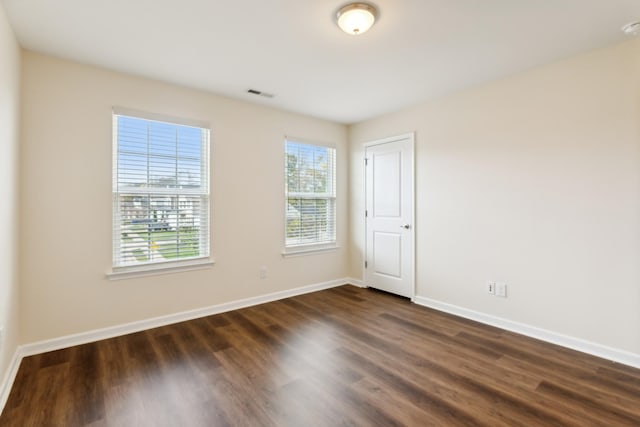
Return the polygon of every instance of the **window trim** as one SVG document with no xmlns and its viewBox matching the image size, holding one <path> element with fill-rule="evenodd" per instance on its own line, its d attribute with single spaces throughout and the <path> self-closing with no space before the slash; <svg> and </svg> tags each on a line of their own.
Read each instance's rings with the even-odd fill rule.
<svg viewBox="0 0 640 427">
<path fill-rule="evenodd" d="M 340 247 L 335 243 L 329 243 L 327 244 L 318 244 L 300 245 L 283 249 L 281 255 L 285 258 L 301 256 L 317 254 L 337 251 Z"/>
<path fill-rule="evenodd" d="M 285 136 L 283 147 L 283 163 L 284 167 L 283 171 L 285 180 L 284 190 L 284 230 L 283 234 L 284 240 L 284 246 L 281 253 L 284 258 L 299 256 L 310 255 L 321 253 L 331 252 L 339 249 L 337 242 L 338 236 L 337 203 L 337 162 L 337 147 L 333 144 L 323 143 L 306 139 L 289 136 Z M 332 186 L 332 193 L 319 193 L 314 197 L 305 197 L 312 199 L 323 199 L 332 200 L 334 205 L 333 222 L 333 240 L 329 242 L 319 242 L 305 243 L 293 245 L 287 245 L 287 239 L 286 235 L 288 200 L 290 194 L 293 197 L 298 197 L 307 193 L 289 193 L 286 191 L 287 153 L 287 143 L 296 143 L 306 145 L 328 148 L 334 150 Z"/>
<path fill-rule="evenodd" d="M 106 273 L 106 277 L 110 280 L 119 280 L 129 278 L 173 273 L 210 268 L 215 262 L 211 255 L 211 176 L 210 172 L 211 160 L 211 127 L 208 122 L 181 118 L 114 106 L 111 113 L 112 127 L 112 214 L 111 222 L 112 230 L 112 249 L 111 270 Z M 206 255 L 175 260 L 144 262 L 146 263 L 119 266 L 115 265 L 116 255 L 120 248 L 115 248 L 115 242 L 119 237 L 120 225 L 118 204 L 116 200 L 120 193 L 130 193 L 131 188 L 124 191 L 117 191 L 116 184 L 118 169 L 118 125 L 117 116 L 125 116 L 145 120 L 198 128 L 207 130 L 207 157 L 203 166 L 203 171 L 206 175 L 206 192 L 183 189 L 178 193 L 173 189 L 159 189 L 150 193 L 160 194 L 164 193 L 174 195 L 179 193 L 185 195 L 204 196 L 206 200 L 206 219 L 207 223 L 206 230 Z M 148 188 L 140 194 L 149 194 Z M 134 189 L 133 193 L 139 192 Z"/>
<path fill-rule="evenodd" d="M 120 115 L 138 118 L 141 119 L 169 123 L 173 124 L 193 127 L 204 128 L 211 130 L 211 126 L 209 122 L 167 115 L 148 112 L 132 109 L 116 106 L 112 107 L 112 115 Z"/>
<path fill-rule="evenodd" d="M 180 272 L 207 269 L 211 267 L 215 264 L 215 260 L 210 257 L 203 257 L 199 258 L 192 258 L 179 261 L 171 261 L 158 263 L 154 263 L 138 266 L 134 266 L 112 267 L 111 271 L 106 273 L 106 277 L 110 280 L 116 280 L 157 275 L 171 274 Z"/>
</svg>

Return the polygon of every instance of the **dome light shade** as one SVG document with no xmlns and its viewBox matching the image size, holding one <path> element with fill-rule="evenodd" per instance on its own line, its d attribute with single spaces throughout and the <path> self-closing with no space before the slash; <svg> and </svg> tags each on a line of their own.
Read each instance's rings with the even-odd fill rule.
<svg viewBox="0 0 640 427">
<path fill-rule="evenodd" d="M 352 35 L 359 35 L 369 30 L 374 23 L 377 17 L 377 10 L 371 5 L 364 3 L 352 3 L 344 6 L 337 11 L 336 16 L 338 26 L 345 32 Z"/>
</svg>

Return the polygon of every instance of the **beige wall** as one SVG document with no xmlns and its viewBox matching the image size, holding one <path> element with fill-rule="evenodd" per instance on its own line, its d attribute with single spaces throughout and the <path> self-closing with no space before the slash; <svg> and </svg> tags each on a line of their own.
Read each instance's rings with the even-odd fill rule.
<svg viewBox="0 0 640 427">
<path fill-rule="evenodd" d="M 23 53 L 20 257 L 22 342 L 27 343 L 269 293 L 348 276 L 361 277 L 363 253 L 362 142 L 416 130 L 416 171 L 417 295 L 640 354 L 640 77 L 640 42 L 634 41 L 580 56 L 351 127 L 349 148 L 344 126 L 28 52 Z M 162 114 L 207 121 L 212 124 L 212 251 L 217 263 L 212 269 L 111 282 L 104 278 L 111 262 L 111 109 L 114 105 Z M 338 145 L 339 252 L 282 259 L 283 212 L 282 143 L 285 134 Z M 506 281 L 510 296 L 503 300 L 484 293 L 485 280 Z M 16 297 L 15 272 L 9 267 L 8 293 L 0 295 L 2 303 Z M 11 235 L 15 209 L 0 212 L 0 225 Z M 15 156 L 16 130 L 11 131 L 2 149 Z M 17 74 L 0 82 L 17 88 Z M 268 266 L 268 279 L 259 280 L 259 267 Z M 13 249 L 14 237 L 0 243 Z M 16 173 L 12 162 L 3 172 Z M 15 122 L 16 113 L 1 116 Z M 2 55 L 16 51 L 15 42 Z"/>
<path fill-rule="evenodd" d="M 4 327 L 3 336 L 0 340 L 0 382 L 2 380 L 19 341 L 19 310 L 17 248 L 17 216 L 19 128 L 20 70 L 20 51 L 12 30 L 7 20 L 3 7 L 0 4 L 0 327 Z"/>
<path fill-rule="evenodd" d="M 31 342 L 299 287 L 345 277 L 348 273 L 347 238 L 347 159 L 346 126 L 241 102 L 188 89 L 25 52 L 23 56 L 24 81 L 22 133 L 21 276 L 23 342 Z M 111 264 L 111 106 L 115 106 L 210 122 L 212 127 L 212 253 L 217 263 L 211 269 L 111 282 L 104 277 Z M 283 141 L 285 134 L 336 145 L 338 158 L 338 252 L 283 259 L 284 212 Z M 268 267 L 268 277 L 260 280 L 259 271 L 261 265 Z"/>
<path fill-rule="evenodd" d="M 416 130 L 416 279 L 417 295 L 635 353 L 640 355 L 640 41 L 633 41 L 545 66 L 532 71 L 350 127 L 351 230 L 351 276 L 361 277 L 363 253 L 362 142 Z M 509 294 L 507 300 L 488 295 L 484 290 L 487 279 L 507 282 Z"/>
</svg>

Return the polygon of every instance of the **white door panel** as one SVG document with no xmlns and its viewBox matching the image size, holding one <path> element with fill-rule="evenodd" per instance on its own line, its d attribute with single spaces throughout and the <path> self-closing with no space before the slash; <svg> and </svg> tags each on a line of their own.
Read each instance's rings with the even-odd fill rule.
<svg viewBox="0 0 640 427">
<path fill-rule="evenodd" d="M 377 218 L 396 218 L 400 216 L 401 202 L 400 204 L 401 190 L 401 181 L 400 177 L 401 161 L 401 152 L 387 152 L 389 153 L 372 154 L 373 182 L 372 188 L 373 192 L 372 215 Z"/>
<path fill-rule="evenodd" d="M 367 145 L 365 154 L 366 162 L 366 252 L 365 285 L 408 297 L 413 297 L 414 289 L 414 273 L 413 190 L 413 135 L 405 135 L 376 142 Z"/>
<path fill-rule="evenodd" d="M 374 250 L 372 267 L 376 274 L 381 274 L 397 278 L 401 278 L 401 237 L 398 233 L 374 232 L 373 237 L 373 245 Z"/>
</svg>

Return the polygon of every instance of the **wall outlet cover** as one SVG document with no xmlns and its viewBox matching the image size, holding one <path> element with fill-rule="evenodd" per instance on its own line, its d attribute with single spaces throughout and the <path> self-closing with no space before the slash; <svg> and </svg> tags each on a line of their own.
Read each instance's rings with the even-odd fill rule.
<svg viewBox="0 0 640 427">
<path fill-rule="evenodd" d="M 495 288 L 495 295 L 497 296 L 506 298 L 507 296 L 507 287 L 506 283 L 498 282 L 497 281 Z"/>
<path fill-rule="evenodd" d="M 491 281 L 487 281 L 486 284 L 486 289 L 487 293 L 494 295 L 496 292 L 496 282 Z"/>
</svg>

